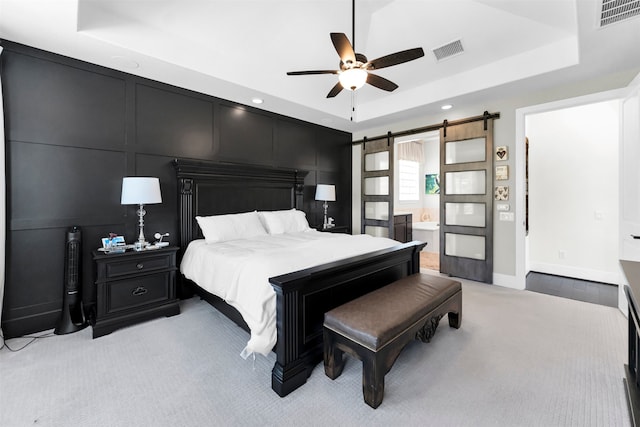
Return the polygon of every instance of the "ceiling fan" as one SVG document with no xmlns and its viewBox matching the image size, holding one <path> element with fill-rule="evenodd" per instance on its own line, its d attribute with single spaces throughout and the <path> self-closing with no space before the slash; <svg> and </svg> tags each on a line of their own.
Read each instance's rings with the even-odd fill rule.
<svg viewBox="0 0 640 427">
<path fill-rule="evenodd" d="M 344 33 L 330 33 L 331 40 L 340 58 L 339 70 L 320 70 L 287 72 L 288 75 L 337 74 L 339 80 L 327 95 L 327 99 L 334 97 L 345 88 L 354 91 L 358 89 L 367 83 L 380 89 L 391 92 L 399 86 L 389 80 L 372 73 L 371 71 L 400 64 L 414 60 L 424 56 L 424 50 L 420 47 L 397 52 L 369 61 L 366 56 L 354 51 L 355 41 L 355 0 L 352 0 L 352 45 Z"/>
</svg>

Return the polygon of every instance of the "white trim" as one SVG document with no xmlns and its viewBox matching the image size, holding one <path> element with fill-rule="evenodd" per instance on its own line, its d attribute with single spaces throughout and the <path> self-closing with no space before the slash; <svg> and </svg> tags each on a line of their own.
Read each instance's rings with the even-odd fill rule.
<svg viewBox="0 0 640 427">
<path fill-rule="evenodd" d="M 0 321 L 2 317 L 2 311 L 5 283 L 5 268 L 6 236 L 6 191 L 5 148 L 4 119 L 3 105 L 2 88 L 2 82 L 0 76 L 0 139 L 3 143 L 2 147 L 0 147 L 0 199 Z M 0 334 L 3 338 L 4 336 L 0 323 Z M 0 45 L 0 57 L 4 48 Z"/>
</svg>

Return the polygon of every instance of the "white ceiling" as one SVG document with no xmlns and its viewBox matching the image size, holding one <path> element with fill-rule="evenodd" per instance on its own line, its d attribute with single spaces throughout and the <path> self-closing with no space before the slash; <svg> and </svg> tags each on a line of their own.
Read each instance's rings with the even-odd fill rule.
<svg viewBox="0 0 640 427">
<path fill-rule="evenodd" d="M 438 112 L 441 104 L 454 103 L 454 108 L 470 101 L 477 103 L 480 94 L 516 91 L 520 94 L 629 70 L 640 70 L 640 17 L 635 17 L 600 29 L 598 24 L 600 3 L 594 0 L 356 0 L 355 50 L 372 59 L 409 48 L 423 47 L 425 57 L 412 61 L 375 72 L 400 86 L 392 93 L 367 85 L 353 94 L 346 90 L 330 100 L 325 96 L 337 81 L 336 75 L 286 76 L 287 71 L 337 69 L 339 60 L 328 33 L 342 32 L 352 39 L 351 1 L 343 0 L 0 0 L 0 38 L 10 40 L 248 105 L 255 96 L 264 99 L 264 104 L 256 107 L 351 132 Z M 465 53 L 437 62 L 431 49 L 461 39 Z"/>
</svg>

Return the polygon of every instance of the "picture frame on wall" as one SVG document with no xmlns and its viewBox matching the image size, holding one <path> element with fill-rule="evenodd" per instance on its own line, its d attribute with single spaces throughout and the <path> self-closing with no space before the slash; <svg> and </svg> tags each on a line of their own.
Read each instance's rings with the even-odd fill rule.
<svg viewBox="0 0 640 427">
<path fill-rule="evenodd" d="M 495 152 L 495 160 L 500 161 L 504 161 L 508 160 L 508 150 L 507 146 L 497 146 Z"/>
<path fill-rule="evenodd" d="M 507 165 L 504 165 L 500 166 L 496 166 L 495 169 L 495 179 L 498 180 L 508 180 L 509 176 L 508 170 L 508 166 Z"/>
<path fill-rule="evenodd" d="M 440 194 L 439 174 L 425 174 L 425 194 L 429 195 L 430 194 Z"/>
<path fill-rule="evenodd" d="M 507 186 L 499 186 L 495 187 L 494 199 L 498 201 L 504 201 L 509 200 L 509 187 Z"/>
</svg>

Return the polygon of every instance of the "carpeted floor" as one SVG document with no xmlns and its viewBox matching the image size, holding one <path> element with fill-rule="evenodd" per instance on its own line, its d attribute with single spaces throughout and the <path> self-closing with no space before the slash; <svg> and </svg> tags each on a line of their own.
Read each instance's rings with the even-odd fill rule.
<svg viewBox="0 0 640 427">
<path fill-rule="evenodd" d="M 384 403 L 375 411 L 362 402 L 360 361 L 348 358 L 344 373 L 334 381 L 326 377 L 320 364 L 304 386 L 282 399 L 270 389 L 270 373 L 275 356 L 244 360 L 239 357 L 248 335 L 201 300 L 192 299 L 181 302 L 181 315 L 147 322 L 92 340 L 91 327 L 73 334 L 38 340 L 18 353 L 0 350 L 0 426 L 23 426 L 252 426 L 389 425 L 425 426 L 630 426 L 622 379 L 626 357 L 626 320 L 618 309 L 540 294 L 463 281 L 463 306 L 462 327 L 458 330 L 449 328 L 445 318 L 429 345 L 417 341 L 408 345 L 386 377 Z M 13 339 L 8 344 L 18 348 L 25 339 Z"/>
</svg>

